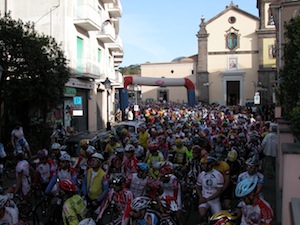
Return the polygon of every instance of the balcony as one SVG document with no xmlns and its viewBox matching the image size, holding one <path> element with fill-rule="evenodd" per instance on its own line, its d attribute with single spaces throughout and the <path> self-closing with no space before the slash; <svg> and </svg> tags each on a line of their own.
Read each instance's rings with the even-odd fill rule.
<svg viewBox="0 0 300 225">
<path fill-rule="evenodd" d="M 89 5 L 76 5 L 75 4 L 73 16 L 74 14 L 74 19 L 73 23 L 77 26 L 87 31 L 93 31 L 100 30 L 101 28 L 101 16 L 96 10 L 96 9 Z"/>
<path fill-rule="evenodd" d="M 118 36 L 115 41 L 116 42 L 110 43 L 107 44 L 107 49 L 108 47 L 111 51 L 116 52 L 123 52 L 123 44 L 121 38 Z"/>
<path fill-rule="evenodd" d="M 110 3 L 105 6 L 108 8 L 106 8 L 109 14 L 112 18 L 121 17 L 122 15 L 122 6 L 119 0 L 116 0 L 115 3 Z"/>
<path fill-rule="evenodd" d="M 100 31 L 96 34 L 96 38 L 103 43 L 114 43 L 115 41 L 115 30 L 111 23 L 110 22 L 107 22 L 103 23 L 101 31 Z"/>
<path fill-rule="evenodd" d="M 95 79 L 101 79 L 101 77 L 104 73 L 102 68 L 101 67 L 99 62 L 88 59 L 83 59 L 79 61 L 77 59 L 76 62 L 76 69 L 73 69 L 72 73 L 74 73 L 76 77 L 86 78 Z"/>
</svg>

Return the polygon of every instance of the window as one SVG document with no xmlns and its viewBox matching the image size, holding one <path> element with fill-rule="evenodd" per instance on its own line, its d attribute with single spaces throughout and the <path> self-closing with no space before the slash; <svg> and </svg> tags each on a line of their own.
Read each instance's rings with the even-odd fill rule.
<svg viewBox="0 0 300 225">
<path fill-rule="evenodd" d="M 229 33 L 227 36 L 227 47 L 231 50 L 235 49 L 237 46 L 237 35 L 234 33 Z"/>
<path fill-rule="evenodd" d="M 83 39 L 79 37 L 77 37 L 77 63 L 76 68 L 77 72 L 82 73 L 83 71 Z"/>
<path fill-rule="evenodd" d="M 231 25 L 232 24 L 236 22 L 236 18 L 232 16 L 233 17 L 229 17 L 228 21 Z"/>
<path fill-rule="evenodd" d="M 98 48 L 97 57 L 97 62 L 99 62 L 100 64 L 101 60 L 101 50 L 102 49 Z"/>
</svg>

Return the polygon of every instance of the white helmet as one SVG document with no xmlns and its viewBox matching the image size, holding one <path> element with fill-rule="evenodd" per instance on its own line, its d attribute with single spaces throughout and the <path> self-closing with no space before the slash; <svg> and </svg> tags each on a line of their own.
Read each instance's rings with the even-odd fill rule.
<svg viewBox="0 0 300 225">
<path fill-rule="evenodd" d="M 102 160 L 104 160 L 104 158 L 102 154 L 95 152 L 97 153 L 91 154 L 93 155 L 90 157 L 95 158 Z"/>
<path fill-rule="evenodd" d="M 67 153 L 63 154 L 62 154 L 59 159 L 62 161 L 71 161 L 71 156 Z"/>
<path fill-rule="evenodd" d="M 8 196 L 6 195 L 0 195 L 0 209 L 4 208 L 6 204 L 6 203 L 8 200 Z"/>
<path fill-rule="evenodd" d="M 54 150 L 59 150 L 61 147 L 62 146 L 58 143 L 54 143 L 51 145 L 51 149 Z"/>
<path fill-rule="evenodd" d="M 151 200 L 150 198 L 141 196 L 142 197 L 137 197 L 133 200 L 131 204 L 131 208 L 136 211 L 140 211 L 140 210 L 148 208 Z"/>
<path fill-rule="evenodd" d="M 89 145 L 86 150 L 87 153 L 94 154 L 96 151 L 95 147 L 90 145 Z"/>
<path fill-rule="evenodd" d="M 83 220 L 78 223 L 78 225 L 96 225 L 95 221 L 91 218 L 87 218 Z"/>
<path fill-rule="evenodd" d="M 134 146 L 130 144 L 127 144 L 125 147 L 125 152 L 135 151 L 134 150 Z"/>
</svg>

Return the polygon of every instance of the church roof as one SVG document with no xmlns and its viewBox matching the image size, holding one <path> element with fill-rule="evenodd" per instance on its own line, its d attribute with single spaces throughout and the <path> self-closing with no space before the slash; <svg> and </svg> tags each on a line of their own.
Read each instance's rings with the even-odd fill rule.
<svg viewBox="0 0 300 225">
<path fill-rule="evenodd" d="M 247 12 L 239 8 L 238 5 L 234 5 L 233 1 L 232 0 L 229 6 L 226 6 L 225 10 L 224 10 L 218 14 L 207 21 L 206 24 L 208 24 L 212 22 L 222 15 L 226 13 L 231 10 L 233 10 L 245 15 L 246 16 L 247 16 L 255 20 L 258 20 L 259 22 L 259 17 L 258 17 Z"/>
</svg>

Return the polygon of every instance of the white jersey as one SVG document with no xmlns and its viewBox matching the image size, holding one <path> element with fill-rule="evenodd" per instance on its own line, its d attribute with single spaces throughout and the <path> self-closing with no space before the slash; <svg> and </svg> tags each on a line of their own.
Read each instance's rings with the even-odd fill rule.
<svg viewBox="0 0 300 225">
<path fill-rule="evenodd" d="M 133 172 L 132 177 L 130 184 L 130 190 L 135 198 L 136 197 L 143 196 L 145 194 L 147 186 L 148 178 L 147 176 L 145 179 L 143 179 L 139 178 L 137 174 L 138 173 L 134 173 Z"/>
<path fill-rule="evenodd" d="M 12 225 L 17 224 L 19 220 L 18 219 L 18 210 L 14 208 L 10 207 L 5 207 L 5 211 L 4 215 L 0 220 L 0 225 Z"/>
<path fill-rule="evenodd" d="M 26 160 L 22 160 L 18 162 L 16 166 L 16 175 L 18 178 L 18 174 L 22 172 L 23 174 L 22 178 L 21 179 L 21 187 L 22 193 L 23 195 L 27 195 L 30 190 L 31 182 L 31 180 L 29 168 L 29 162 Z"/>
<path fill-rule="evenodd" d="M 49 182 L 50 181 L 51 169 L 50 164 L 48 163 L 44 163 L 46 164 L 39 164 L 37 168 L 36 169 L 36 173 L 37 171 L 40 175 L 41 179 L 41 183 L 45 184 Z"/>
<path fill-rule="evenodd" d="M 168 196 L 172 196 L 176 198 L 176 201 L 179 209 L 181 209 L 181 188 L 176 176 L 172 175 L 171 176 L 169 182 L 166 183 L 162 182 L 161 183 L 161 187 L 163 188 L 163 192 L 161 196 L 161 197 Z M 177 192 L 176 190 L 177 188 Z"/>
<path fill-rule="evenodd" d="M 218 171 L 215 169 L 210 170 L 212 171 L 207 172 L 203 171 L 198 174 L 197 181 L 197 185 L 202 187 L 202 196 L 206 198 L 210 197 L 211 196 L 217 192 L 217 189 L 223 187 L 224 183 L 224 178 L 222 174 Z"/>
</svg>

